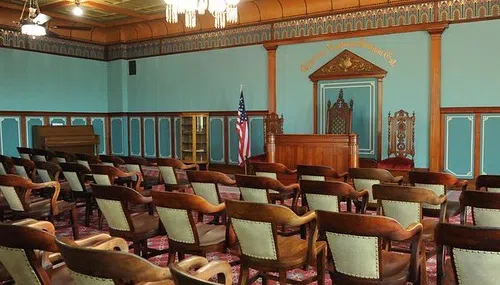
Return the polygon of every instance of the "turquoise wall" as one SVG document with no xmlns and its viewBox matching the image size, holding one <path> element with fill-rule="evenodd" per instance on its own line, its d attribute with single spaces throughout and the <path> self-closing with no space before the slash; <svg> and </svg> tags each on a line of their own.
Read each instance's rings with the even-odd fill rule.
<svg viewBox="0 0 500 285">
<path fill-rule="evenodd" d="M 46 111 L 87 112 L 108 112 L 107 63 L 98 61 L 66 57 L 4 48 L 0 48 L 0 90 L 1 110 Z"/>
<path fill-rule="evenodd" d="M 443 34 L 442 43 L 442 107 L 448 107 L 494 106 L 500 106 L 500 95 L 498 82 L 500 77 L 499 69 L 500 63 L 500 20 L 488 21 L 469 23 L 451 25 Z"/>
<path fill-rule="evenodd" d="M 109 112 L 126 112 L 128 109 L 128 84 L 127 80 L 128 72 L 128 62 L 124 60 L 120 60 L 116 61 L 108 62 L 107 69 L 107 94 L 108 106 Z"/>
<path fill-rule="evenodd" d="M 386 117 L 389 111 L 393 112 L 402 109 L 416 113 L 415 145 L 416 151 L 415 163 L 417 167 L 428 167 L 429 135 L 428 129 L 429 119 L 429 37 L 426 32 L 411 33 L 368 37 L 363 38 L 364 42 L 371 44 L 389 53 L 385 58 L 364 47 L 360 47 L 360 38 L 337 40 L 294 45 L 280 46 L 277 51 L 277 104 L 279 113 L 284 113 L 285 122 L 284 131 L 288 133 L 313 133 L 313 85 L 308 76 L 329 61 L 345 49 L 349 50 L 384 69 L 389 72 L 383 82 L 383 111 L 382 158 L 387 156 L 387 122 Z M 327 45 L 334 47 L 343 43 L 338 49 L 327 50 Z M 311 65 L 308 70 L 303 71 L 307 65 Z M 313 63 L 307 64 L 312 59 L 316 59 Z"/>
<path fill-rule="evenodd" d="M 137 60 L 137 75 L 128 77 L 128 111 L 134 112 L 151 111 L 219 111 L 236 110 L 238 106 L 240 85 L 243 85 L 247 110 L 267 110 L 267 51 L 261 46 L 244 47 L 198 52 L 147 58 Z"/>
</svg>

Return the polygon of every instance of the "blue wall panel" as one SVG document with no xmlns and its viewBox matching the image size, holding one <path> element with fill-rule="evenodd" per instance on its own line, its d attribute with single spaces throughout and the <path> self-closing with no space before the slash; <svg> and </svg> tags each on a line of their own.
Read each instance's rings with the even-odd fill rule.
<svg viewBox="0 0 500 285">
<path fill-rule="evenodd" d="M 132 117 L 129 119 L 130 129 L 129 127 L 130 133 L 130 155 L 135 156 L 142 156 L 141 141 L 141 119 L 138 117 Z"/>
<path fill-rule="evenodd" d="M 79 126 L 83 126 L 87 124 L 87 121 L 85 117 L 72 117 L 71 120 L 71 125 Z"/>
<path fill-rule="evenodd" d="M 65 117 L 50 117 L 49 120 L 49 125 L 67 125 L 67 118 Z"/>
<path fill-rule="evenodd" d="M 26 122 L 26 126 L 27 142 L 27 147 L 33 147 L 33 126 L 40 126 L 44 125 L 44 118 L 42 117 L 27 117 L 25 118 Z"/>
<path fill-rule="evenodd" d="M 500 175 L 500 152 L 498 147 L 500 140 L 500 114 L 486 114 L 482 115 L 481 134 L 481 155 L 480 174 Z"/>
<path fill-rule="evenodd" d="M 463 115 L 460 114 L 456 115 L 445 115 L 445 161 L 444 165 L 445 171 L 449 172 L 460 178 L 473 178 L 474 174 L 474 133 L 475 119 L 473 115 Z"/>
<path fill-rule="evenodd" d="M 159 120 L 158 132 L 159 140 L 159 156 L 168 158 L 172 157 L 172 145 L 171 141 L 172 137 L 171 125 L 171 121 L 170 117 L 161 117 L 157 120 Z"/>
<path fill-rule="evenodd" d="M 229 139 L 228 143 L 229 143 L 228 147 L 229 157 L 229 164 L 236 165 L 240 164 L 239 163 L 238 157 L 239 143 L 238 135 L 236 130 L 237 118 L 235 117 L 228 117 L 228 131 Z"/>
<path fill-rule="evenodd" d="M 224 132 L 224 117 L 211 116 L 210 119 L 210 163 L 225 163 L 224 148 L 225 143 Z"/>
<path fill-rule="evenodd" d="M 107 149 L 106 148 L 106 143 L 107 139 L 106 134 L 105 118 L 103 117 L 95 117 L 91 118 L 91 125 L 92 123 L 94 129 L 94 133 L 100 137 L 99 154 L 106 154 Z"/>
<path fill-rule="evenodd" d="M 264 153 L 264 126 L 263 121 L 264 121 L 263 117 L 250 117 L 250 124 L 249 122 L 250 127 L 250 131 L 251 151 L 250 156 L 253 156 L 258 155 Z"/>
<path fill-rule="evenodd" d="M 155 127 L 156 123 L 156 119 L 153 117 L 145 117 L 144 119 L 143 117 L 144 131 L 144 156 L 149 157 L 156 157 L 156 131 Z"/>
<path fill-rule="evenodd" d="M 125 119 L 121 117 L 112 117 L 110 121 L 111 123 L 111 146 L 112 154 L 117 155 L 126 155 L 124 144 L 125 146 L 124 140 L 127 139 L 128 141 L 128 136 L 124 136 L 124 123 Z"/>
<path fill-rule="evenodd" d="M 1 117 L 0 120 L 1 142 L 0 146 L 1 148 L 1 154 L 9 156 L 19 156 L 18 154 L 17 147 L 21 146 L 21 126 L 20 117 Z"/>
</svg>

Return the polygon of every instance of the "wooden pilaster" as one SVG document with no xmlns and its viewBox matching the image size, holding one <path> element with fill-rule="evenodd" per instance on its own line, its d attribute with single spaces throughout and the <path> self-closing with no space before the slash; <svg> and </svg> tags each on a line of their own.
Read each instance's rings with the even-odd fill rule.
<svg viewBox="0 0 500 285">
<path fill-rule="evenodd" d="M 276 102 L 276 54 L 277 46 L 264 46 L 267 50 L 268 58 L 268 109 L 269 113 L 275 113 L 277 109 Z"/>
</svg>

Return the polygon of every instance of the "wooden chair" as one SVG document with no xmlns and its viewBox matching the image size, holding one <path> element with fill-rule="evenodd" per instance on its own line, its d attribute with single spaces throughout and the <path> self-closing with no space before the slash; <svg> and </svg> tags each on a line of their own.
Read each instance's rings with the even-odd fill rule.
<svg viewBox="0 0 500 285">
<path fill-rule="evenodd" d="M 252 172 L 255 176 L 274 178 L 272 179 L 278 179 L 278 175 L 295 175 L 297 174 L 297 170 L 291 170 L 289 169 L 284 165 L 280 163 L 258 162 L 251 164 Z"/>
<path fill-rule="evenodd" d="M 159 218 L 147 213 L 140 213 L 132 216 L 130 211 L 128 205 L 147 205 L 152 203 L 152 198 L 144 196 L 135 190 L 124 186 L 109 185 L 99 185 L 91 184 L 92 193 L 102 213 L 108 224 L 111 236 L 123 238 L 133 243 L 134 254 L 147 258 L 164 253 L 147 247 L 147 240 L 158 235 L 159 235 Z"/>
<path fill-rule="evenodd" d="M 55 153 L 51 151 L 44 149 L 33 149 L 33 153 L 32 160 L 35 161 L 49 162 L 53 160 L 52 159 L 56 157 Z"/>
<path fill-rule="evenodd" d="M 62 265 L 60 255 L 57 254 L 59 250 L 56 244 L 55 229 L 52 223 L 44 221 L 38 221 L 30 219 L 21 221 L 12 225 L 4 224 L 0 224 L 0 261 L 5 267 L 16 284 L 29 285 L 65 285 L 74 284 L 72 276 L 69 273 L 65 265 Z M 93 247 L 105 249 L 111 244 L 115 244 L 116 240 L 105 234 L 97 234 L 81 240 L 77 240 L 73 242 L 79 246 L 84 247 Z"/>
<path fill-rule="evenodd" d="M 192 260 L 195 266 L 191 266 L 191 267 L 200 268 L 193 272 L 193 268 L 189 270 L 182 263 L 189 260 L 186 260 L 180 263 L 174 263 L 169 266 L 175 285 L 212 285 L 219 284 L 232 285 L 232 270 L 230 264 L 224 261 L 212 261 L 209 263 L 204 257 L 191 257 L 189 261 Z M 222 276 L 224 277 L 222 282 L 216 283 L 208 281 L 215 276 Z"/>
<path fill-rule="evenodd" d="M 55 157 L 58 162 L 61 163 L 77 162 L 76 156 L 74 154 L 67 152 L 59 151 L 55 151 Z"/>
<path fill-rule="evenodd" d="M 467 224 L 467 211 L 470 206 L 472 213 L 472 221 L 473 225 L 484 227 L 500 227 L 500 193 L 494 192 L 476 191 L 468 190 L 462 192 L 460 198 L 460 218 L 461 224 Z"/>
<path fill-rule="evenodd" d="M 405 285 L 409 282 L 425 285 L 425 280 L 420 280 L 419 273 L 424 273 L 426 269 L 425 265 L 426 259 L 420 256 L 421 251 L 421 237 L 423 228 L 421 224 L 415 223 L 405 229 L 395 220 L 387 217 L 334 212 L 318 211 L 317 215 L 319 231 L 327 237 L 328 244 L 331 255 L 332 261 L 329 271 L 332 282 L 337 285 L 385 284 L 396 285 Z M 410 249 L 412 253 L 404 253 L 388 251 L 383 248 L 383 240 L 396 241 L 411 241 Z"/>
<path fill-rule="evenodd" d="M 476 190 L 481 190 L 484 188 L 485 191 L 492 192 L 500 192 L 500 175 L 481 175 L 476 178 L 476 182 L 475 187 L 476 185 Z"/>
<path fill-rule="evenodd" d="M 279 205 L 254 203 L 230 200 L 226 200 L 227 212 L 240 244 L 240 259 L 241 263 L 239 281 L 240 285 L 250 284 L 259 277 L 263 277 L 264 282 L 268 279 L 277 280 L 282 284 L 287 284 L 286 271 L 311 265 L 316 261 L 317 275 L 300 282 L 300 284 L 317 281 L 319 285 L 324 285 L 324 272 L 326 256 L 326 242 L 317 240 L 317 234 L 315 220 L 316 215 L 313 210 L 302 216 L 298 216 L 289 208 Z M 306 240 L 301 239 L 297 236 L 284 237 L 278 235 L 278 229 L 282 227 L 297 227 L 308 224 L 311 229 Z M 249 268 L 265 273 L 263 275 L 259 274 L 249 280 Z M 268 275 L 267 272 L 279 272 L 279 277 Z"/>
<path fill-rule="evenodd" d="M 116 167 L 107 165 L 99 164 L 91 164 L 89 166 L 93 177 L 96 183 L 100 185 L 112 185 L 120 183 L 120 184 L 126 181 L 126 185 L 140 192 L 143 192 L 140 186 L 142 179 L 142 173 L 138 172 L 125 172 L 120 169 Z M 146 191 L 147 195 L 149 196 L 149 191 Z M 129 178 L 128 180 L 122 180 L 125 178 Z M 118 181 L 118 179 L 122 179 Z"/>
<path fill-rule="evenodd" d="M 50 162 L 40 160 L 36 160 L 38 161 L 35 161 L 36 171 L 41 181 L 46 183 L 47 182 L 55 181 L 59 182 L 60 178 L 60 175 L 62 171 L 61 167 L 57 164 Z M 62 184 L 60 188 L 64 188 Z"/>
<path fill-rule="evenodd" d="M 401 185 L 403 182 L 403 177 L 400 176 L 394 177 L 388 170 L 375 168 L 349 168 L 349 176 L 353 183 L 355 190 L 360 191 L 366 189 L 369 193 L 368 207 L 371 209 L 375 209 L 377 206 L 377 202 L 373 197 L 372 186 L 378 184 L 396 184 Z"/>
<path fill-rule="evenodd" d="M 32 148 L 22 147 L 17 147 L 18 153 L 19 153 L 21 158 L 29 160 L 32 160 L 32 156 L 34 155 L 34 150 Z"/>
<path fill-rule="evenodd" d="M 356 201 L 361 200 L 360 206 L 361 207 L 355 210 L 359 213 L 365 213 L 367 204 L 369 198 L 369 194 L 368 190 L 357 191 L 350 185 L 346 183 L 338 181 L 324 181 L 304 180 L 300 180 L 300 189 L 306 200 L 309 209 L 315 211 L 320 210 L 324 211 L 341 212 L 341 201 L 346 201 L 347 205 L 347 211 L 351 213 L 352 209 L 351 201 Z"/>
<path fill-rule="evenodd" d="M 186 165 L 182 161 L 172 158 L 159 158 L 155 160 L 157 164 L 163 182 L 165 187 L 165 190 L 170 192 L 176 190 L 181 191 L 185 191 L 186 189 L 191 187 L 188 181 L 179 177 L 179 171 L 195 170 L 199 172 L 199 165 L 195 164 Z"/>
<path fill-rule="evenodd" d="M 13 174 L 14 174 L 15 171 L 13 159 L 8 156 L 0 155 L 0 175 Z"/>
<path fill-rule="evenodd" d="M 93 155 L 76 153 L 75 156 L 77 160 L 77 163 L 81 164 L 85 166 L 90 169 L 90 165 L 93 164 L 101 164 L 101 162 L 97 156 Z"/>
<path fill-rule="evenodd" d="M 117 156 L 113 155 L 99 155 L 99 159 L 102 163 L 102 164 L 111 166 L 118 167 L 122 165 L 125 165 L 125 161 L 121 158 Z"/>
<path fill-rule="evenodd" d="M 421 172 L 411 171 L 409 175 L 410 184 L 419 187 L 427 188 L 435 192 L 438 196 L 442 195 L 446 195 L 448 189 L 458 189 L 463 191 L 467 189 L 467 180 L 460 180 L 450 173 L 430 172 Z M 460 213 L 460 203 L 457 201 L 448 201 L 447 208 L 447 217 L 455 216 Z M 429 205 L 423 204 L 423 213 L 428 216 L 439 217 L 440 213 L 440 209 L 439 205 Z"/>
<path fill-rule="evenodd" d="M 329 100 L 327 104 L 327 115 L 326 134 L 349 134 L 353 131 L 351 129 L 352 127 L 353 105 L 354 104 L 352 98 L 348 105 L 343 98 L 343 91 L 341 88 L 338 98 L 336 102 L 332 104 L 333 103 Z"/>
<path fill-rule="evenodd" d="M 19 158 L 13 157 L 12 160 L 13 161 L 16 174 L 25 178 L 29 179 L 34 180 L 35 176 L 35 171 L 36 167 L 34 162 L 30 160 L 22 158 Z"/>
<path fill-rule="evenodd" d="M 93 204 L 93 197 L 86 179 L 91 172 L 88 168 L 83 165 L 76 163 L 61 163 L 60 166 L 65 177 L 68 182 L 69 186 L 71 190 L 71 195 L 72 201 L 76 204 L 77 208 L 82 207 L 86 207 L 85 216 L 85 226 L 88 227 L 90 226 L 90 218 L 92 214 Z"/>
<path fill-rule="evenodd" d="M 403 110 L 398 110 L 392 117 L 390 111 L 388 118 L 388 158 L 385 159 L 379 162 L 377 167 L 390 170 L 402 170 L 409 171 L 414 168 L 414 162 L 415 150 L 414 146 L 415 138 L 414 134 L 415 122 L 415 113 L 410 117 L 409 113 Z"/>
<path fill-rule="evenodd" d="M 14 217 L 24 218 L 47 219 L 52 222 L 57 217 L 65 213 L 69 213 L 73 231 L 73 235 L 76 240 L 79 236 L 76 204 L 58 200 L 60 192 L 60 184 L 54 181 L 46 183 L 34 183 L 30 180 L 20 176 L 12 175 L 0 175 L 0 190 L 7 201 Z M 45 189 L 53 187 L 54 191 L 49 199 L 32 200 L 31 195 L 32 191 Z"/>
<path fill-rule="evenodd" d="M 346 183 L 348 179 L 348 172 L 343 173 L 339 174 L 335 169 L 329 166 L 302 165 L 297 165 L 297 176 L 298 180 L 309 180 L 322 181 L 342 179 Z"/>
<path fill-rule="evenodd" d="M 125 166 L 128 172 L 139 172 L 142 174 L 143 178 L 142 184 L 140 185 L 146 189 L 152 189 L 153 186 L 162 184 L 160 182 L 159 175 L 153 176 L 147 175 L 144 170 L 144 167 L 152 167 L 156 165 L 146 158 L 129 156 L 130 157 L 122 157 L 125 162 Z"/>
<path fill-rule="evenodd" d="M 229 228 L 224 225 L 220 225 L 206 224 L 202 222 L 196 223 L 193 217 L 194 212 L 213 215 L 218 214 L 224 214 L 226 208 L 224 203 L 214 206 L 201 197 L 196 195 L 174 192 L 152 191 L 153 201 L 155 205 L 159 216 L 167 233 L 169 243 L 169 251 L 168 264 L 174 263 L 176 252 L 179 260 L 183 260 L 186 253 L 187 254 L 206 256 L 207 253 L 216 252 L 226 252 L 229 241 Z"/>
<path fill-rule="evenodd" d="M 467 225 L 459 225 L 444 223 L 440 223 L 436 229 L 436 242 L 438 250 L 437 267 L 437 285 L 474 285 L 478 284 L 483 285 L 494 285 L 498 284 L 500 277 L 500 272 L 497 265 L 500 264 L 500 229 L 488 227 L 479 227 Z M 445 261 L 445 247 L 451 258 Z"/>
</svg>

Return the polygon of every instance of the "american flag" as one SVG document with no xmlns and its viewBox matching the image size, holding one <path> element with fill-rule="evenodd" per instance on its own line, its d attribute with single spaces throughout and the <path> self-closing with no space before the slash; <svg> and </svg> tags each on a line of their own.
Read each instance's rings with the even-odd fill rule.
<svg viewBox="0 0 500 285">
<path fill-rule="evenodd" d="M 244 99 L 243 90 L 241 90 L 239 105 L 238 112 L 238 118 L 236 128 L 236 130 L 239 136 L 239 148 L 238 157 L 240 165 L 241 165 L 245 162 L 246 158 L 250 156 L 250 143 L 248 123 L 248 119 L 247 114 L 245 108 L 245 104 Z"/>
</svg>

